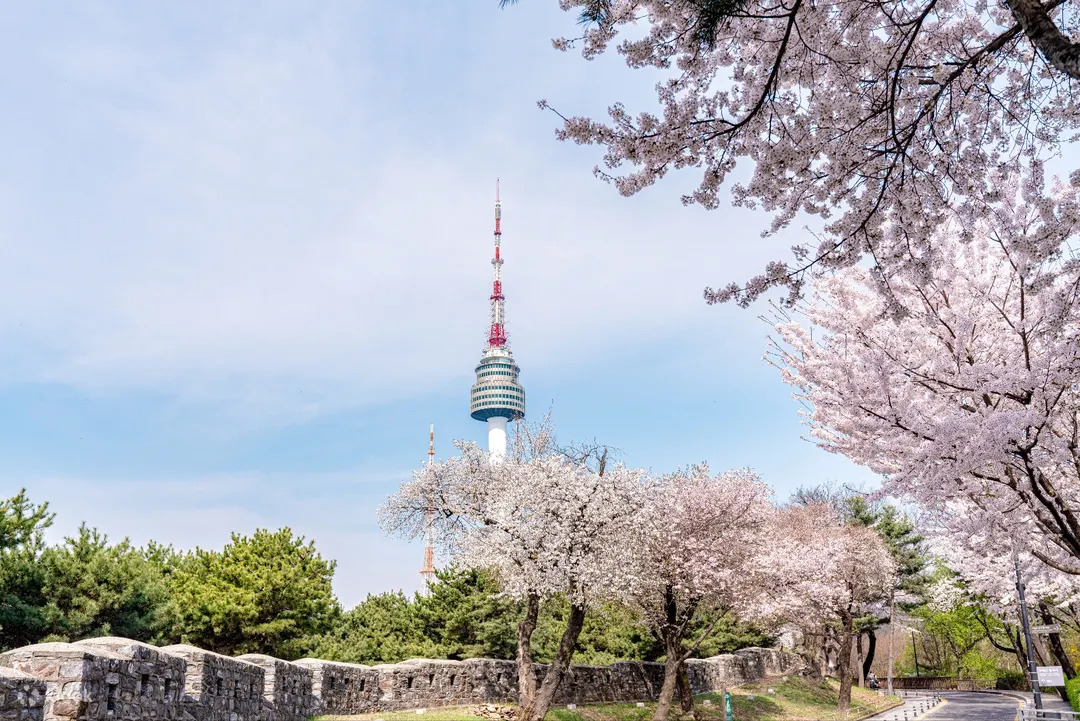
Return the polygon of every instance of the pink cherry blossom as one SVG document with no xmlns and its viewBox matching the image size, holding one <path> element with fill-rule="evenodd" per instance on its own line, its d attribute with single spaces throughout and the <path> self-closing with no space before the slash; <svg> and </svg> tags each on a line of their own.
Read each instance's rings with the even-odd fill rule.
<svg viewBox="0 0 1080 721">
<path fill-rule="evenodd" d="M 664 642 L 666 658 L 665 673 L 654 720 L 666 719 L 675 690 L 680 669 L 711 629 L 698 638 L 687 638 L 692 623 L 702 614 L 736 610 L 744 618 L 754 618 L 762 607 L 759 589 L 754 584 L 759 559 L 770 540 L 774 510 L 771 501 L 772 490 L 747 469 L 712 475 L 707 466 L 701 465 L 650 480 L 644 504 L 637 515 L 634 536 L 627 537 L 629 562 L 634 565 L 634 582 L 623 598 L 639 613 L 656 636 Z"/>
<path fill-rule="evenodd" d="M 585 59 L 615 49 L 632 69 L 660 70 L 655 107 L 635 111 L 614 101 L 605 120 L 574 116 L 564 107 L 558 138 L 604 147 L 603 165 L 594 172 L 630 196 L 678 169 L 695 167 L 701 181 L 683 202 L 718 208 L 723 185 L 742 163 L 751 172 L 747 180 L 730 185 L 734 205 L 763 208 L 773 216 L 766 235 L 786 226 L 801 212 L 821 217 L 826 225 L 817 240 L 796 245 L 791 259 L 770 262 L 762 273 L 745 284 L 730 283 L 704 292 L 709 303 L 733 300 L 746 304 L 771 287 L 787 286 L 793 299 L 802 295 L 806 279 L 815 271 L 851 267 L 867 257 L 888 276 L 921 270 L 907 261 L 928 256 L 936 229 L 947 223 L 969 226 L 987 214 L 982 199 L 1037 160 L 1056 155 L 1080 127 L 1080 17 L 1076 0 L 1003 0 L 823 0 L 744 0 L 710 33 L 700 24 L 702 3 L 661 0 L 560 0 L 563 9 L 589 16 L 582 37 L 556 41 L 559 50 L 579 46 Z M 727 243 L 750 243 L 750 238 L 724 238 Z"/>
<path fill-rule="evenodd" d="M 759 578 L 756 583 L 764 607 L 777 618 L 795 622 L 811 637 L 834 638 L 839 651 L 837 670 L 840 682 L 838 708 L 843 711 L 849 706 L 852 680 L 851 655 L 855 619 L 870 607 L 885 600 L 895 586 L 897 570 L 895 562 L 881 537 L 870 527 L 844 524 L 826 504 L 813 504 L 785 509 L 774 519 L 772 539 L 759 563 Z M 814 635 L 815 627 L 822 630 Z"/>
<path fill-rule="evenodd" d="M 513 453 L 495 462 L 473 443 L 457 443 L 461 455 L 421 468 L 380 508 L 380 520 L 386 531 L 418 539 L 426 529 L 427 508 L 434 508 L 436 537 L 449 560 L 464 567 L 489 569 L 496 574 L 505 593 L 526 602 L 526 616 L 519 628 L 518 669 L 522 720 L 541 721 L 550 706 L 568 668 L 590 602 L 621 597 L 634 583 L 636 567 L 628 560 L 625 539 L 634 537 L 635 517 L 644 504 L 644 472 L 605 463 L 602 470 L 591 470 L 584 461 L 576 461 L 551 449 L 550 434 L 542 432 L 515 440 Z M 555 661 L 550 665 L 537 689 L 529 645 L 542 599 L 561 593 L 572 606 Z"/>
<path fill-rule="evenodd" d="M 970 561 L 982 557 L 973 575 L 986 593 L 1006 596 L 1015 550 L 1042 591 L 1070 601 L 1076 594 L 1080 560 L 1080 397 L 1076 392 L 1080 369 L 1080 265 L 1067 243 L 1080 227 L 1080 189 L 1059 185 L 1044 193 L 1039 175 L 1003 182 L 987 199 L 986 212 L 968 224 L 949 220 L 924 239 L 904 273 L 853 267 L 821 281 L 813 298 L 780 323 L 771 358 L 806 407 L 805 418 L 818 444 L 883 474 L 883 491 L 919 502 L 942 532 L 952 537 L 951 552 Z M 884 284 L 889 290 L 888 298 L 877 290 Z"/>
</svg>

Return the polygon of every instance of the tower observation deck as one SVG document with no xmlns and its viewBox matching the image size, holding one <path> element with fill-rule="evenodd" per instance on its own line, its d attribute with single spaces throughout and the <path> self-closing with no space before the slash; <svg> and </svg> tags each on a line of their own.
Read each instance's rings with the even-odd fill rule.
<svg viewBox="0 0 1080 721">
<path fill-rule="evenodd" d="M 501 269 L 503 262 L 501 255 L 501 201 L 497 181 L 496 195 L 493 270 L 493 285 L 491 297 L 491 315 L 488 341 L 479 363 L 475 368 L 476 380 L 471 389 L 470 398 L 470 413 L 472 418 L 488 423 L 488 452 L 493 457 L 502 457 L 506 455 L 507 442 L 506 431 L 508 422 L 523 418 L 525 414 L 525 392 L 518 380 L 520 368 L 514 360 L 509 346 L 505 329 L 505 299 L 502 288 Z"/>
</svg>

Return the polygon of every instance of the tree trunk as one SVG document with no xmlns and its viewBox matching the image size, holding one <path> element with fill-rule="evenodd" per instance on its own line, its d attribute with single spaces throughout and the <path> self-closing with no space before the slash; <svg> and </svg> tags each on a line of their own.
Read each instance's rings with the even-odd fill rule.
<svg viewBox="0 0 1080 721">
<path fill-rule="evenodd" d="M 1060 634 L 1047 634 L 1047 644 L 1051 652 L 1062 669 L 1067 680 L 1076 676 L 1075 668 L 1066 653 L 1061 642 Z M 1054 624 L 1055 620 L 1046 604 L 1041 601 L 1038 606 L 1043 623 L 1048 625 Z M 1065 702 L 1069 701 L 1068 695 L 1064 687 L 1057 687 L 1057 690 Z"/>
<path fill-rule="evenodd" d="M 536 671 L 531 656 L 531 637 L 537 625 L 540 602 L 539 594 L 531 593 L 527 596 L 525 615 L 519 623 L 517 630 L 517 654 L 516 661 L 518 676 L 519 705 L 523 713 L 532 707 L 535 700 L 537 688 Z"/>
<path fill-rule="evenodd" d="M 1059 634 L 1054 633 L 1047 636 L 1049 648 L 1057 660 L 1059 665 L 1061 665 L 1066 678 L 1072 678 L 1076 676 L 1076 670 L 1064 649 Z M 1041 617 L 1044 624 L 1051 625 L 1055 623 L 1055 620 L 1046 604 L 1040 602 L 1039 607 Z"/>
<path fill-rule="evenodd" d="M 584 623 L 586 611 L 584 604 L 572 604 L 566 626 L 555 659 L 548 668 L 531 709 L 522 709 L 521 718 L 525 721 L 543 721 L 554 699 L 572 659 L 577 641 Z"/>
<path fill-rule="evenodd" d="M 1053 21 L 1044 5 L 1038 0 L 1007 0 L 1006 3 L 1027 37 L 1049 63 L 1059 71 L 1075 79 L 1080 79 L 1080 43 L 1072 42 Z"/>
<path fill-rule="evenodd" d="M 676 689 L 681 662 L 677 656 L 673 659 L 670 655 L 665 663 L 663 682 L 652 721 L 667 721 L 671 705 Z"/>
<path fill-rule="evenodd" d="M 683 713 L 689 713 L 696 719 L 693 695 L 689 680 L 687 663 L 684 660 L 679 667 L 677 685 L 680 701 L 680 706 Z"/>
<path fill-rule="evenodd" d="M 865 674 L 863 671 L 864 657 L 863 653 L 862 634 L 858 633 L 856 636 L 855 641 L 857 654 L 856 663 L 858 670 L 858 684 L 861 689 L 864 685 L 864 678 Z"/>
<path fill-rule="evenodd" d="M 1042 666 L 1050 665 L 1049 660 L 1050 656 L 1046 649 L 1043 639 L 1040 635 L 1032 634 L 1031 642 L 1034 649 L 1037 665 Z"/>
<path fill-rule="evenodd" d="M 842 712 L 846 712 L 850 707 L 852 682 L 851 659 L 853 628 L 854 617 L 849 613 L 845 613 L 842 619 L 842 627 L 839 647 L 838 672 L 840 685 L 837 709 Z"/>
<path fill-rule="evenodd" d="M 821 649 L 822 660 L 821 665 L 822 672 L 821 675 L 823 679 L 827 678 L 829 675 L 829 641 L 828 628 L 824 627 L 822 632 Z"/>
<path fill-rule="evenodd" d="M 1023 642 L 1023 640 L 1020 629 L 1016 629 L 1012 636 L 1014 652 L 1020 667 L 1025 670 L 1025 675 L 1029 675 L 1029 666 L 1025 648 Z"/>
<path fill-rule="evenodd" d="M 867 633 L 867 650 L 863 661 L 862 670 L 863 679 L 867 677 L 871 671 L 875 657 L 877 640 L 876 637 L 876 632 L 874 628 L 870 628 Z"/>
<path fill-rule="evenodd" d="M 664 677 L 656 709 L 653 716 L 653 721 L 667 721 L 676 690 L 678 692 L 682 711 L 693 713 L 693 702 L 685 660 L 681 634 L 676 629 L 681 627 L 676 623 L 674 599 L 669 590 L 668 597 L 668 612 L 669 622 L 663 632 L 666 658 L 664 672 Z"/>
</svg>

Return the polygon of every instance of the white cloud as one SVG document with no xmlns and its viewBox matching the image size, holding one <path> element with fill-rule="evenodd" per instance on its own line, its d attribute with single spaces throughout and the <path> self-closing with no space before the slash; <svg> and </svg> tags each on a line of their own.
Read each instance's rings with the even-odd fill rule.
<svg viewBox="0 0 1080 721">
<path fill-rule="evenodd" d="M 487 311 L 493 179 L 504 176 L 506 277 L 510 324 L 521 359 L 530 369 L 569 365 L 661 339 L 686 338 L 705 321 L 760 338 L 760 324 L 737 311 L 702 311 L 701 286 L 748 274 L 768 255 L 749 245 L 763 219 L 744 212 L 707 213 L 678 206 L 674 182 L 634 200 L 622 199 L 587 174 L 591 154 L 557 144 L 548 133 L 554 119 L 520 103 L 492 117 L 446 101 L 446 93 L 422 85 L 426 67 L 401 70 L 399 82 L 414 91 L 387 96 L 387 79 L 348 64 L 341 37 L 323 17 L 285 32 L 214 35 L 189 64 L 176 63 L 174 47 L 156 48 L 87 33 L 81 46 L 64 48 L 53 69 L 100 136 L 115 144 L 114 164 L 42 234 L 32 221 L 45 199 L 24 199 L 3 229 L 13 261 L 0 270 L 0 320 L 11 343 L 35 350 L 34 362 L 9 356 L 8 380 L 44 380 L 88 388 L 149 388 L 187 400 L 218 402 L 243 409 L 250 422 L 277 423 L 422 393 L 448 382 L 463 383 L 482 344 Z M 577 93 L 583 81 L 555 72 L 555 59 L 504 56 L 503 74 L 529 77 L 531 95 L 562 87 Z M 438 149 L 414 132 L 425 125 L 468 129 Z M 487 69 L 477 66 L 461 77 L 462 92 L 483 81 Z"/>
</svg>

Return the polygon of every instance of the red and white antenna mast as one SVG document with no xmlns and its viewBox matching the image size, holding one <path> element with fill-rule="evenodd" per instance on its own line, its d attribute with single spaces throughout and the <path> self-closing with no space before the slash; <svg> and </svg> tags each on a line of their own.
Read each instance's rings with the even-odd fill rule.
<svg viewBox="0 0 1080 721">
<path fill-rule="evenodd" d="M 520 368 L 515 362 L 508 342 L 505 323 L 505 304 L 501 276 L 503 260 L 501 256 L 501 208 L 500 187 L 497 179 L 496 187 L 493 273 L 493 285 L 490 297 L 491 311 L 488 340 L 479 363 L 475 368 L 476 380 L 470 391 L 470 416 L 488 425 L 488 452 L 493 462 L 506 456 L 507 423 L 523 418 L 525 414 L 525 392 L 519 381 Z"/>
<path fill-rule="evenodd" d="M 434 528 L 435 508 L 429 500 L 426 516 L 424 564 L 420 572 L 423 578 L 430 583 L 435 578 L 434 555 Z M 429 427 L 429 440 L 428 459 L 427 463 L 429 467 L 433 464 L 434 456 L 434 448 L 433 437 L 434 433 L 433 424 Z"/>
<path fill-rule="evenodd" d="M 502 260 L 500 255 L 501 237 L 501 204 L 499 186 L 499 181 L 497 178 L 495 208 L 494 255 L 492 260 L 493 270 L 493 291 L 490 297 L 491 303 L 491 322 L 488 343 L 488 348 L 500 348 L 505 346 L 507 342 L 505 328 L 504 303 L 505 299 L 502 292 L 501 273 Z"/>
</svg>

